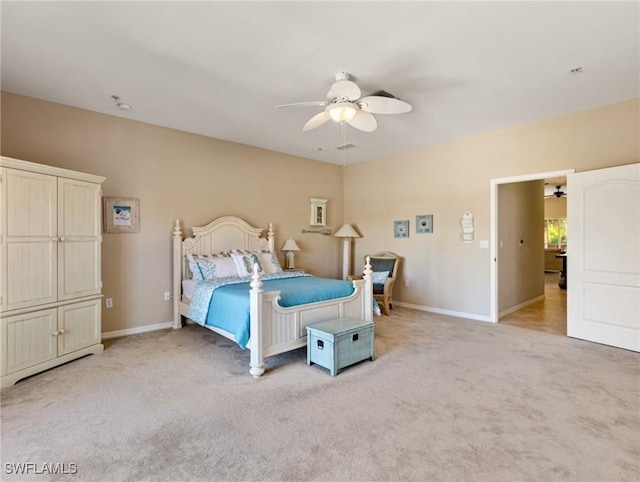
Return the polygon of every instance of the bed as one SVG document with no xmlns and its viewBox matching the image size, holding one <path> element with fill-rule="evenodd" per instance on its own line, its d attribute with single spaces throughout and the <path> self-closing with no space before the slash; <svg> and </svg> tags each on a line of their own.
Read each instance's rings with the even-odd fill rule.
<svg viewBox="0 0 640 482">
<path fill-rule="evenodd" d="M 290 296 L 288 285 L 297 285 L 301 295 L 315 293 L 314 281 L 321 282 L 322 278 L 316 278 L 298 273 L 287 275 L 275 271 L 271 273 L 258 262 L 248 266 L 247 256 L 264 260 L 267 255 L 275 256 L 275 237 L 272 224 L 268 226 L 266 238 L 261 235 L 265 229 L 254 227 L 236 216 L 223 216 L 202 227 L 192 227 L 193 236 L 184 239 L 179 219 L 175 224 L 173 231 L 173 329 L 180 329 L 183 325 L 183 317 L 188 321 L 192 320 L 250 350 L 250 374 L 257 378 L 265 374 L 264 358 L 306 346 L 306 326 L 311 323 L 337 318 L 352 317 L 373 321 L 372 273 L 369 264 L 365 266 L 363 279 L 348 282 L 350 293 L 343 292 L 320 301 L 296 301 L 292 306 L 282 306 Z M 246 311 L 247 340 L 242 330 L 227 329 L 225 322 L 234 320 L 221 320 L 234 311 L 243 312 L 245 307 L 229 309 L 218 315 L 207 312 L 205 322 L 201 319 L 203 307 L 208 301 L 200 296 L 211 291 L 210 297 L 216 296 L 226 290 L 235 292 L 231 296 L 242 297 L 248 304 Z M 247 277 L 228 282 L 225 276 L 203 279 L 203 272 L 198 273 L 194 259 L 222 256 L 234 252 L 234 261 L 242 265 L 239 259 L 244 261 Z M 348 283 L 335 280 L 326 280 L 331 284 Z M 310 283 L 309 288 L 301 288 L 302 283 Z M 269 286 L 275 286 L 281 289 L 273 289 Z M 246 320 L 236 320 L 242 324 Z"/>
</svg>

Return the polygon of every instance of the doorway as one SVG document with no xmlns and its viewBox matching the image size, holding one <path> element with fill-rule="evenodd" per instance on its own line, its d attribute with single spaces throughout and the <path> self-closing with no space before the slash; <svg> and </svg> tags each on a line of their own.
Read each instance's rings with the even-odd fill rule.
<svg viewBox="0 0 640 482">
<path fill-rule="evenodd" d="M 490 295 L 491 299 L 490 314 L 490 321 L 496 323 L 500 321 L 499 303 L 498 296 L 499 295 L 500 279 L 498 267 L 499 259 L 499 239 L 498 234 L 499 222 L 498 224 L 499 215 L 498 190 L 500 186 L 505 184 L 520 183 L 539 180 L 544 181 L 545 179 L 563 177 L 573 173 L 573 169 L 566 170 L 547 172 L 495 179 L 491 179 L 490 200 L 491 213 L 490 224 L 490 236 L 491 284 Z M 556 304 L 556 310 L 562 310 L 562 293 L 559 293 L 558 304 Z M 537 303 L 544 302 L 544 296 L 529 305 L 533 307 Z M 566 320 L 566 291 L 564 291 L 564 315 Z M 532 310 L 531 315 L 536 316 L 536 312 Z M 542 317 L 542 313 L 538 311 L 537 315 Z M 547 282 L 545 274 L 545 284 Z M 549 281 L 552 282 L 552 276 Z"/>
<path fill-rule="evenodd" d="M 567 293 L 565 289 L 561 289 L 558 282 L 560 274 L 552 272 L 545 272 L 544 298 L 517 310 L 500 317 L 500 323 L 566 336 L 567 334 Z"/>
</svg>

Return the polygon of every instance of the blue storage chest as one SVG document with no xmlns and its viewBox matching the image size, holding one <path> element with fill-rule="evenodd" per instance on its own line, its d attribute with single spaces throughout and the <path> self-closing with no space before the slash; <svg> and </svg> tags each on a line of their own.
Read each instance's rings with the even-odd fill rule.
<svg viewBox="0 0 640 482">
<path fill-rule="evenodd" d="M 317 364 L 330 370 L 331 376 L 335 376 L 340 369 L 366 359 L 374 360 L 374 323 L 352 318 L 340 318 L 314 323 L 307 326 L 307 365 Z"/>
</svg>

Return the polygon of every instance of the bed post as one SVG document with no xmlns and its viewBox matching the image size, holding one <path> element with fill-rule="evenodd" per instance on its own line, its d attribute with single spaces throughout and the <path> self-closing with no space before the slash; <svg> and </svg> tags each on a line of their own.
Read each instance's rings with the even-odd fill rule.
<svg viewBox="0 0 640 482">
<path fill-rule="evenodd" d="M 176 220 L 173 232 L 173 281 L 172 285 L 173 311 L 173 328 L 177 329 L 182 327 L 182 322 L 180 312 L 179 310 L 181 298 L 181 290 L 182 268 L 183 259 L 182 258 L 182 235 L 179 218 L 178 220 Z"/>
<path fill-rule="evenodd" d="M 268 234 L 267 232 L 268 240 L 268 248 L 271 253 L 275 253 L 275 244 L 274 233 L 271 221 L 269 224 Z"/>
<path fill-rule="evenodd" d="M 365 280 L 364 305 L 364 319 L 367 321 L 373 321 L 373 297 L 372 268 L 370 264 L 370 258 L 371 257 L 367 256 L 363 273 L 363 279 Z"/>
<path fill-rule="evenodd" d="M 265 371 L 264 367 L 263 344 L 263 338 L 261 322 L 262 318 L 262 303 L 263 283 L 258 272 L 258 266 L 256 262 L 253 267 L 250 295 L 250 338 L 249 342 L 250 348 L 250 374 L 256 378 L 260 377 Z"/>
</svg>

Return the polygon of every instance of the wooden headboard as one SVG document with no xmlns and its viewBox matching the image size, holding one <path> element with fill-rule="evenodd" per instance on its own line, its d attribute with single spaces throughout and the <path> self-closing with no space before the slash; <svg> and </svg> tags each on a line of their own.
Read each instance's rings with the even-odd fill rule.
<svg viewBox="0 0 640 482">
<path fill-rule="evenodd" d="M 191 276 L 186 255 L 191 254 L 201 254 L 205 255 L 238 249 L 253 251 L 267 250 L 275 253 L 275 241 L 273 229 L 270 222 L 266 238 L 260 236 L 265 229 L 252 226 L 242 219 L 234 216 L 225 216 L 214 220 L 205 226 L 192 228 L 193 237 L 183 239 L 180 221 L 176 220 L 173 232 L 173 288 L 174 306 L 178 306 L 181 296 L 181 281 Z M 174 313 L 174 321 L 180 319 L 179 313 Z"/>
</svg>

